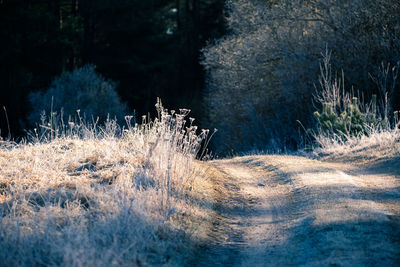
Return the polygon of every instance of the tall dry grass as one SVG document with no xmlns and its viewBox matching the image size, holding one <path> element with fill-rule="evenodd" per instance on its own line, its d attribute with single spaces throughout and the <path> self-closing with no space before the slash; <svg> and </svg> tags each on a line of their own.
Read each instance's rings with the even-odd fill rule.
<svg viewBox="0 0 400 267">
<path fill-rule="evenodd" d="M 368 133 L 356 136 L 327 136 L 323 134 L 316 135 L 315 139 L 318 145 L 312 152 L 316 156 L 321 157 L 338 159 L 343 158 L 350 162 L 359 163 L 363 164 L 364 163 L 372 164 L 378 161 L 395 161 L 400 165 L 400 124 L 399 122 L 391 127 L 384 128 L 378 127 L 366 127 Z"/>
<path fill-rule="evenodd" d="M 331 66 L 331 53 L 327 49 L 323 55 L 320 67 L 320 87 L 316 92 L 314 96 L 315 102 L 320 106 L 330 107 L 327 114 L 326 111 L 322 111 L 322 115 L 325 113 L 325 117 L 318 115 L 319 128 L 312 132 L 312 137 L 316 145 L 313 150 L 314 155 L 337 159 L 342 158 L 353 162 L 357 161 L 361 163 L 372 163 L 376 161 L 388 160 L 400 163 L 400 124 L 399 111 L 392 112 L 392 102 L 399 72 L 399 62 L 394 66 L 382 64 L 379 70 L 379 75 L 376 77 L 371 76 L 372 80 L 377 84 L 379 91 L 379 95 L 373 95 L 370 101 L 353 101 L 358 100 L 354 92 L 346 92 L 344 86 L 344 75 L 342 71 L 342 78 L 338 78 L 334 76 Z M 345 129 L 338 127 L 340 121 L 343 121 L 347 119 Z M 358 119 L 351 118 L 357 115 Z"/>
<path fill-rule="evenodd" d="M 194 162 L 202 143 L 207 137 L 208 131 L 197 132 L 192 119 L 186 124 L 187 110 L 167 112 L 159 100 L 156 105 L 159 115 L 153 122 L 144 117 L 142 124 L 134 124 L 131 117 L 126 117 L 127 126 L 122 128 L 113 120 L 108 119 L 103 126 L 98 126 L 95 121 L 88 122 L 79 117 L 74 121 L 61 123 L 54 114 L 42 121 L 41 126 L 31 132 L 29 140 L 18 144 L 4 141 L 0 142 L 0 263 L 5 266 L 31 266 L 54 265 L 77 266 L 124 266 L 171 265 L 184 264 L 190 253 L 190 214 L 194 212 L 190 195 L 195 180 L 204 171 Z"/>
</svg>

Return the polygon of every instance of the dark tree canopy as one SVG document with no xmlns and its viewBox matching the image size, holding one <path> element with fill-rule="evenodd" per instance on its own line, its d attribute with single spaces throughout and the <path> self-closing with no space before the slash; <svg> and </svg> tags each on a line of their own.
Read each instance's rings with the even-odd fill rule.
<svg viewBox="0 0 400 267">
<path fill-rule="evenodd" d="M 0 107 L 6 106 L 12 132 L 14 137 L 20 135 L 27 126 L 25 119 L 31 110 L 27 97 L 28 93 L 48 89 L 52 80 L 64 71 L 71 71 L 87 64 L 95 64 L 97 71 L 107 78 L 118 82 L 117 90 L 123 101 L 128 103 L 129 108 L 141 114 L 154 110 L 154 104 L 157 96 L 161 97 L 167 106 L 174 106 L 193 108 L 196 117 L 201 115 L 201 91 L 204 86 L 203 71 L 199 63 L 200 50 L 208 40 L 220 37 L 224 33 L 223 0 L 123 0 L 119 1 L 105 0 L 0 0 Z M 3 110 L 0 115 L 0 124 L 1 134 L 4 138 L 8 133 L 5 115 Z"/>
</svg>

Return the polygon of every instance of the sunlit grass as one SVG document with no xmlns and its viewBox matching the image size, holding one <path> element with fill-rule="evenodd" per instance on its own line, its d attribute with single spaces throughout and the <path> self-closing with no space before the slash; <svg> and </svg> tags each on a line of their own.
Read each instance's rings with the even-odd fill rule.
<svg viewBox="0 0 400 267">
<path fill-rule="evenodd" d="M 40 128 L 33 131 L 29 140 L 18 144 L 2 141 L 0 149 L 0 263 L 7 265 L 58 265 L 79 266 L 142 265 L 183 264 L 190 254 L 189 240 L 195 215 L 202 212 L 193 205 L 194 188 L 204 186 L 200 180 L 206 169 L 195 161 L 203 142 L 207 137 L 208 131 L 197 132 L 197 127 L 192 125 L 193 119 L 186 123 L 185 118 L 189 111 L 167 112 L 158 101 L 157 108 L 160 116 L 153 121 L 143 118 L 143 124 L 134 124 L 131 117 L 126 117 L 127 126 L 122 128 L 113 120 L 107 120 L 102 127 L 85 122 L 80 118 L 63 126 L 55 117 L 43 121 Z"/>
<path fill-rule="evenodd" d="M 321 134 L 315 136 L 317 142 L 319 146 L 315 149 L 313 153 L 320 156 L 335 158 L 346 158 L 350 161 L 357 161 L 360 163 L 372 163 L 378 160 L 389 160 L 400 159 L 400 124 L 399 122 L 392 127 L 378 128 L 369 127 L 367 134 L 356 136 L 336 136 L 334 137 Z"/>
</svg>

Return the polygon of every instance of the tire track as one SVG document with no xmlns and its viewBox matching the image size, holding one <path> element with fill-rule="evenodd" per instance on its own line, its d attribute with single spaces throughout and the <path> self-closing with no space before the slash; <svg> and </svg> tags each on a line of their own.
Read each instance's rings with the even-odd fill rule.
<svg viewBox="0 0 400 267">
<path fill-rule="evenodd" d="M 216 194 L 213 207 L 214 213 L 208 235 L 208 239 L 197 253 L 192 262 L 196 266 L 278 266 L 282 265 L 311 266 L 339 266 L 398 265 L 400 261 L 400 177 L 357 170 L 348 165 L 326 163 L 301 157 L 273 156 L 251 156 L 210 162 L 225 178 L 215 181 Z"/>
</svg>

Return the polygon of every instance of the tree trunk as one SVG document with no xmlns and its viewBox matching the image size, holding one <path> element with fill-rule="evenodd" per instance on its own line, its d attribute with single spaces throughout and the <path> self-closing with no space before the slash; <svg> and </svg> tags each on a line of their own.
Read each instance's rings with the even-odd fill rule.
<svg viewBox="0 0 400 267">
<path fill-rule="evenodd" d="M 81 2 L 81 8 L 83 16 L 83 28 L 84 32 L 83 41 L 83 60 L 87 63 L 92 63 L 94 58 L 94 54 L 93 51 L 95 47 L 95 17 L 93 5 L 94 5 L 92 0 L 87 0 L 83 2 Z"/>
<path fill-rule="evenodd" d="M 176 0 L 176 10 L 177 8 L 176 15 L 177 31 L 179 32 L 181 28 L 180 10 L 180 0 Z"/>
</svg>

